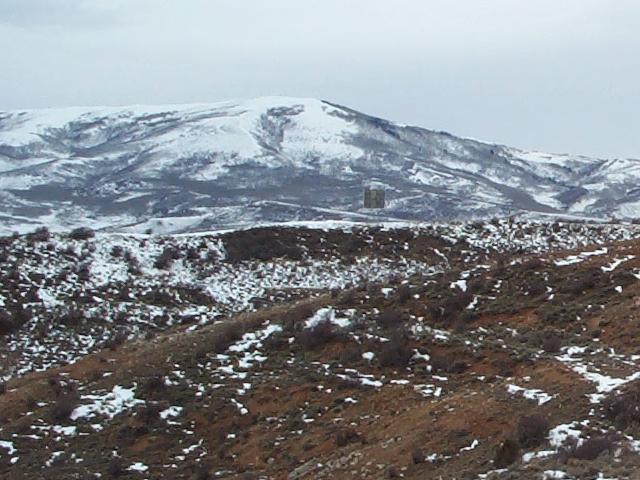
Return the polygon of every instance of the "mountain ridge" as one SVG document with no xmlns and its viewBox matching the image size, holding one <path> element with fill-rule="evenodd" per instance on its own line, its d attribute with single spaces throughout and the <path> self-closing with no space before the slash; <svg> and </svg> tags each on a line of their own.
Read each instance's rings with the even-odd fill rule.
<svg viewBox="0 0 640 480">
<path fill-rule="evenodd" d="M 154 228 L 170 233 L 221 228 L 242 223 L 315 220 L 350 219 L 350 215 L 422 221 L 471 219 L 520 212 L 607 218 L 613 216 L 632 218 L 640 205 L 640 190 L 634 188 L 640 175 L 640 161 L 631 159 L 601 159 L 578 155 L 531 152 L 382 119 L 330 102 L 307 98 L 263 97 L 257 99 L 204 104 L 115 107 L 78 107 L 0 112 L 0 205 L 4 212 L 2 230 L 7 233 L 13 230 L 26 231 L 42 224 L 57 230 L 85 225 L 111 229 Z M 368 181 L 379 181 L 387 188 L 388 206 L 380 212 L 362 209 L 362 185 Z M 189 225 L 175 231 L 161 226 L 162 221 Z M 328 209 L 346 213 L 321 213 Z"/>
</svg>

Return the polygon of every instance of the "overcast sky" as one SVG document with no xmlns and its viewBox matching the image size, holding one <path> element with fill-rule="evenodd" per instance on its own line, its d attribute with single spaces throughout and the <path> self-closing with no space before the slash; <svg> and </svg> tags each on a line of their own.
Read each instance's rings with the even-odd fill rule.
<svg viewBox="0 0 640 480">
<path fill-rule="evenodd" d="M 75 105 L 113 105 L 204 102 L 269 95 L 306 96 L 329 100 L 388 119 L 530 149 L 598 155 L 640 157 L 640 2 L 634 0 L 165 0 L 0 0 L 0 110 Z"/>
</svg>

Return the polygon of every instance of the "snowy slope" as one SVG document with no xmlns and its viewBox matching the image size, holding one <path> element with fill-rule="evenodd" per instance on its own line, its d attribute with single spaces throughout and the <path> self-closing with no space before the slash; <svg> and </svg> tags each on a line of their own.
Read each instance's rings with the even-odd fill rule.
<svg viewBox="0 0 640 480">
<path fill-rule="evenodd" d="M 640 206 L 640 191 L 634 185 L 640 173 L 639 160 L 603 160 L 584 157 L 527 152 L 419 128 L 395 124 L 316 99 L 265 97 L 247 101 L 197 105 L 146 106 L 54 109 L 0 112 L 0 230 L 29 230 L 39 223 L 61 229 L 88 224 L 98 228 L 185 231 L 258 222 L 331 219 L 403 219 L 426 220 L 483 217 L 517 211 L 597 216 L 635 216 L 636 205 Z M 374 179 L 388 186 L 389 207 L 380 213 L 361 209 L 362 185 Z"/>
</svg>

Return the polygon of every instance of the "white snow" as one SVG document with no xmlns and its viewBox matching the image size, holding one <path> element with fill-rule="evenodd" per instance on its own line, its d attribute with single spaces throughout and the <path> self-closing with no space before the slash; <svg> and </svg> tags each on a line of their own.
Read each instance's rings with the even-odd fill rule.
<svg viewBox="0 0 640 480">
<path fill-rule="evenodd" d="M 568 475 L 564 472 L 559 470 L 547 470 L 543 472 L 543 480 L 552 480 L 563 479 L 567 478 Z"/>
<path fill-rule="evenodd" d="M 375 355 L 375 353 L 373 352 L 365 352 L 362 354 L 362 358 L 368 361 L 372 361 L 374 359 Z"/>
<path fill-rule="evenodd" d="M 451 283 L 451 288 L 458 288 L 464 292 L 468 291 L 467 290 L 467 284 L 466 280 L 462 279 L 459 280 Z"/>
<path fill-rule="evenodd" d="M 305 323 L 305 328 L 312 328 L 323 322 L 329 322 L 341 328 L 347 328 L 351 324 L 351 320 L 347 318 L 341 318 L 337 317 L 334 309 L 330 307 L 320 309 L 309 319 Z"/>
<path fill-rule="evenodd" d="M 137 462 L 129 466 L 127 470 L 131 471 L 142 472 L 146 472 L 149 468 L 148 466 L 143 463 L 139 462 Z"/>
<path fill-rule="evenodd" d="M 507 389 L 510 394 L 521 394 L 527 399 L 536 401 L 538 405 L 542 405 L 552 400 L 553 396 L 550 395 L 541 390 L 537 389 L 526 389 L 512 384 L 508 384 Z"/>
<path fill-rule="evenodd" d="M 49 467 L 53 465 L 57 458 L 61 457 L 66 452 L 62 451 L 54 451 L 49 459 L 45 462 L 45 466 Z"/>
<path fill-rule="evenodd" d="M 175 417 L 179 416 L 182 412 L 183 411 L 183 407 L 177 406 L 173 406 L 161 411 L 159 415 L 163 419 L 167 420 L 166 419 Z"/>
<path fill-rule="evenodd" d="M 89 400 L 93 403 L 78 406 L 72 413 L 70 417 L 73 420 L 84 418 L 89 419 L 99 416 L 104 416 L 110 419 L 130 408 L 139 404 L 144 404 L 144 401 L 135 398 L 135 387 L 129 389 L 116 385 L 111 391 L 101 395 L 83 395 L 80 400 Z"/>
<path fill-rule="evenodd" d="M 460 452 L 469 451 L 473 450 L 474 449 L 479 445 L 479 441 L 476 439 L 474 439 L 470 446 L 464 447 L 460 449 Z"/>
<path fill-rule="evenodd" d="M 359 132 L 352 121 L 340 114 L 340 110 L 321 101 L 309 98 L 265 97 L 238 102 L 225 102 L 210 104 L 115 107 L 87 107 L 33 110 L 7 112 L 0 134 L 0 144 L 19 146 L 38 144 L 41 140 L 40 136 L 49 130 L 66 128 L 72 121 L 90 123 L 99 120 L 112 129 L 120 128 L 138 132 L 154 131 L 148 140 L 145 135 L 131 133 L 139 150 L 145 150 L 153 152 L 143 166 L 133 165 L 139 172 L 149 177 L 157 176 L 161 171 L 170 171 L 180 165 L 180 160 L 200 155 L 211 160 L 200 164 L 189 174 L 193 180 L 213 180 L 235 165 L 249 160 L 269 166 L 285 166 L 294 158 L 300 158 L 299 163 L 306 157 L 315 155 L 340 161 L 362 157 L 363 151 L 345 141 L 345 136 Z M 273 135 L 263 127 L 272 109 L 289 109 L 288 127 L 279 147 L 287 154 L 280 156 L 266 156 L 261 144 L 264 138 Z M 51 164 L 46 163 L 51 158 L 31 158 L 31 164 L 42 163 L 52 177 L 63 177 L 78 160 L 61 157 Z M 95 127 L 83 130 L 82 146 L 88 148 L 108 141 L 106 128 Z M 170 127 L 153 131 L 155 121 L 149 115 L 161 115 Z M 26 176 L 19 187 L 24 189 L 48 177 Z M 83 167 L 110 161 L 109 156 L 83 159 Z M 15 162 L 1 162 L 0 170 L 8 171 L 16 168 Z M 15 175 L 11 180 L 14 188 L 18 187 Z"/>
<path fill-rule="evenodd" d="M 630 382 L 640 379 L 640 370 L 621 378 L 609 376 L 599 372 L 593 371 L 593 368 L 588 362 L 581 358 L 576 358 L 576 356 L 584 353 L 586 349 L 579 347 L 572 347 L 565 350 L 564 354 L 555 358 L 567 365 L 575 372 L 582 376 L 586 380 L 595 385 L 597 394 L 588 395 L 592 403 L 600 403 L 603 399 L 605 395 Z"/>
<path fill-rule="evenodd" d="M 633 255 L 629 255 L 622 258 L 617 259 L 610 264 L 606 266 L 602 266 L 601 268 L 603 272 L 610 272 L 614 270 L 623 263 L 633 259 L 636 257 Z"/>
<path fill-rule="evenodd" d="M 584 252 L 577 255 L 571 255 L 563 259 L 559 259 L 554 262 L 556 266 L 565 266 L 581 262 L 593 256 L 605 255 L 609 251 L 606 247 L 592 251 Z"/>
<path fill-rule="evenodd" d="M 568 439 L 572 438 L 576 440 L 579 446 L 584 440 L 580 438 L 581 432 L 577 427 L 580 426 L 580 422 L 575 421 L 568 424 L 562 424 L 557 426 L 550 430 L 548 436 L 550 444 L 557 449 L 563 446 Z"/>
<path fill-rule="evenodd" d="M 543 458 L 551 456 L 556 454 L 557 452 L 554 450 L 543 450 L 541 451 L 525 453 L 522 457 L 522 461 L 523 463 L 527 463 L 534 459 L 539 458 Z"/>
<path fill-rule="evenodd" d="M 0 449 L 2 449 L 6 450 L 9 455 L 13 455 L 17 451 L 15 450 L 13 442 L 7 441 L 0 441 Z"/>
<path fill-rule="evenodd" d="M 262 363 L 268 359 L 259 350 L 262 346 L 262 342 L 274 333 L 282 331 L 282 327 L 274 324 L 270 324 L 261 330 L 245 333 L 242 339 L 231 345 L 228 349 L 229 353 L 243 354 L 238 359 L 238 364 L 239 368 L 246 370 L 252 369 L 255 363 Z M 223 366 L 218 369 L 222 371 L 230 366 Z"/>
</svg>

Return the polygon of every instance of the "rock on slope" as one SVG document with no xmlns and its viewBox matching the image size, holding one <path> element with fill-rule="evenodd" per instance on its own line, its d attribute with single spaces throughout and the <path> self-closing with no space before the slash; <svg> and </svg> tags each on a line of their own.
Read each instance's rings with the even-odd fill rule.
<svg viewBox="0 0 640 480">
<path fill-rule="evenodd" d="M 393 123 L 326 102 L 310 99 L 267 97 L 247 101 L 200 105 L 102 108 L 77 108 L 0 112 L 0 206 L 3 231 L 28 230 L 39 224 L 68 227 L 88 224 L 120 230 L 190 231 L 249 223 L 294 220 L 393 218 L 426 220 L 477 217 L 521 211 L 599 216 L 634 216 L 640 192 L 636 187 L 639 162 L 634 160 L 605 160 L 576 156 L 533 153 L 454 136 L 444 133 Z M 370 180 L 386 184 L 390 205 L 381 213 L 361 209 L 362 185 Z"/>
</svg>

